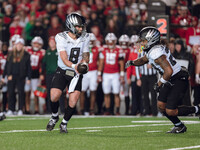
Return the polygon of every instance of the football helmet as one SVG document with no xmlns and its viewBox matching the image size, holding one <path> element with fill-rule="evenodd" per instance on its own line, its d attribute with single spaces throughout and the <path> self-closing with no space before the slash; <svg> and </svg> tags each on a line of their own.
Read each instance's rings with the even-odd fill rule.
<svg viewBox="0 0 200 150">
<path fill-rule="evenodd" d="M 65 22 L 67 30 L 74 34 L 78 37 L 82 36 L 81 35 L 86 33 L 86 21 L 84 17 L 77 13 L 72 13 L 70 14 L 66 17 L 66 21 Z M 83 28 L 82 32 L 79 32 L 75 27 L 77 26 L 81 27 Z"/>
<path fill-rule="evenodd" d="M 89 33 L 90 38 L 90 42 L 89 47 L 91 48 L 95 46 L 96 37 L 93 33 Z"/>
<path fill-rule="evenodd" d="M 143 46 L 142 50 L 143 49 L 145 51 L 149 50 L 151 47 L 160 42 L 160 33 L 158 29 L 154 27 L 150 26 L 146 27 L 145 27 L 140 31 L 139 36 L 139 41 L 141 45 L 141 47 Z M 145 42 L 146 41 L 148 42 Z"/>
<path fill-rule="evenodd" d="M 33 38 L 31 42 L 32 47 L 34 51 L 37 51 L 41 49 L 43 45 L 43 39 L 39 36 L 37 36 Z"/>
<path fill-rule="evenodd" d="M 108 48 L 113 49 L 115 46 L 117 42 L 117 38 L 114 33 L 108 33 L 105 38 L 106 46 L 107 44 Z"/>
<path fill-rule="evenodd" d="M 130 43 L 132 44 L 136 44 L 134 43 L 138 42 L 139 36 L 137 35 L 132 35 L 130 39 Z"/>
<path fill-rule="evenodd" d="M 129 40 L 130 40 L 128 36 L 129 35 L 124 34 L 120 36 L 119 41 L 119 45 L 120 45 L 122 49 L 124 49 L 128 48 L 129 44 Z"/>
</svg>

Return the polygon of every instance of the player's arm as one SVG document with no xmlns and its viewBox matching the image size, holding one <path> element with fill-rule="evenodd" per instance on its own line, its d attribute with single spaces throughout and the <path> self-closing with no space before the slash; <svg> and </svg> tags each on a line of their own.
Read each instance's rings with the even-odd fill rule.
<svg viewBox="0 0 200 150">
<path fill-rule="evenodd" d="M 127 68 L 132 65 L 133 66 L 140 66 L 145 64 L 149 62 L 147 57 L 145 54 L 144 56 L 135 60 L 131 60 L 127 61 L 126 65 L 126 69 Z"/>
<path fill-rule="evenodd" d="M 159 66 L 160 64 L 160 66 L 164 71 L 163 76 L 162 76 L 157 84 L 159 85 L 157 86 L 161 86 L 161 84 L 165 83 L 169 80 L 173 73 L 172 67 L 171 66 L 167 60 L 165 55 L 160 56 L 159 58 L 155 59 L 155 64 L 156 62 Z"/>
<path fill-rule="evenodd" d="M 72 62 L 68 60 L 68 56 L 66 51 L 60 51 L 60 56 L 64 64 L 69 67 L 73 68 L 77 70 L 77 65 L 72 63 Z"/>
</svg>

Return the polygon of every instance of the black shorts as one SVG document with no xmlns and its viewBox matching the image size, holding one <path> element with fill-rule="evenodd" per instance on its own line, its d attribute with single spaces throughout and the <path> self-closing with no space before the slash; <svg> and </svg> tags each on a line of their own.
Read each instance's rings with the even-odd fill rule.
<svg viewBox="0 0 200 150">
<path fill-rule="evenodd" d="M 71 81 L 76 74 L 74 71 L 70 70 L 64 70 L 59 67 L 58 67 L 56 71 L 52 80 L 51 87 L 52 88 L 56 88 L 61 90 L 62 92 L 66 87 L 66 85 L 69 89 L 69 86 L 71 82 Z M 75 90 L 80 91 L 81 91 L 82 87 L 82 81 L 83 75 L 80 75 L 78 81 L 75 86 Z"/>
<path fill-rule="evenodd" d="M 172 84 L 164 84 L 164 85 L 161 89 L 159 93 L 158 100 L 159 101 L 166 103 L 166 108 L 169 109 L 175 109 L 180 105 L 185 94 L 189 86 L 188 73 L 182 70 L 181 71 L 172 77 L 169 81 Z"/>
</svg>

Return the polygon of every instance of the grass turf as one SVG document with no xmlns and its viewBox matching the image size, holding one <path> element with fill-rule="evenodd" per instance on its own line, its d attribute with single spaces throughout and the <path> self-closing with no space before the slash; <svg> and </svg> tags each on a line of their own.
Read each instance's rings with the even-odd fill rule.
<svg viewBox="0 0 200 150">
<path fill-rule="evenodd" d="M 59 133 L 58 127 L 62 119 L 56 124 L 55 130 L 49 132 L 45 131 L 46 125 L 50 117 L 38 116 L 23 116 L 21 117 L 9 117 L 5 120 L 0 122 L 0 150 L 56 150 L 60 149 L 75 150 L 159 150 L 200 145 L 200 120 L 194 117 L 186 118 L 180 118 L 184 121 L 195 121 L 198 123 L 191 123 L 185 122 L 188 129 L 187 133 L 181 134 L 167 134 L 166 131 L 170 130 L 170 128 L 174 126 L 169 122 L 161 122 L 164 121 L 169 121 L 165 118 L 145 117 L 141 117 L 137 118 L 131 117 L 100 117 L 84 118 L 86 117 L 79 118 L 73 117 L 70 121 L 68 125 L 69 134 L 63 134 Z M 157 122 L 148 122 L 146 123 L 137 121 L 159 121 Z M 16 129 L 16 132 L 12 131 Z M 24 130 L 20 132 L 19 130 Z M 11 131 L 13 132 L 6 132 Z"/>
</svg>

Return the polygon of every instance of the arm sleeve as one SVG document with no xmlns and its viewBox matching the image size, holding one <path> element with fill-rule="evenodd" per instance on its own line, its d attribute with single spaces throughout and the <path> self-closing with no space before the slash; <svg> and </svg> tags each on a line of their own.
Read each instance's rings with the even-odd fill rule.
<svg viewBox="0 0 200 150">
<path fill-rule="evenodd" d="M 140 76 L 139 67 L 135 67 L 136 71 L 136 77 L 138 81 L 140 78 Z"/>
</svg>

